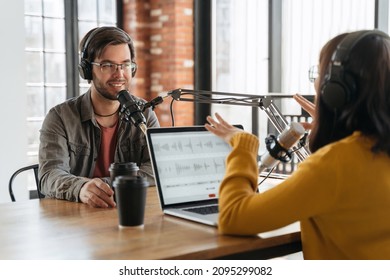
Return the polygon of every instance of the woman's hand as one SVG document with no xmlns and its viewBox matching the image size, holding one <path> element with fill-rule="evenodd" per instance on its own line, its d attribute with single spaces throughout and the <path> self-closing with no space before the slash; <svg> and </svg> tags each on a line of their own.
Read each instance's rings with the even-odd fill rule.
<svg viewBox="0 0 390 280">
<path fill-rule="evenodd" d="M 309 113 L 309 114 L 314 120 L 315 112 L 315 104 L 311 102 L 302 96 L 298 94 L 295 94 L 293 98 L 305 111 Z M 305 122 L 301 122 L 302 126 L 307 130 L 310 130 L 312 127 L 312 123 Z"/>
<path fill-rule="evenodd" d="M 205 124 L 205 128 L 217 136 L 223 139 L 225 142 L 230 143 L 230 141 L 234 134 L 239 133 L 237 132 L 242 132 L 244 131 L 240 129 L 233 126 L 228 123 L 217 113 L 216 112 L 215 116 L 217 120 L 215 120 L 210 116 L 207 117 L 207 122 L 208 120 L 209 124 Z"/>
</svg>

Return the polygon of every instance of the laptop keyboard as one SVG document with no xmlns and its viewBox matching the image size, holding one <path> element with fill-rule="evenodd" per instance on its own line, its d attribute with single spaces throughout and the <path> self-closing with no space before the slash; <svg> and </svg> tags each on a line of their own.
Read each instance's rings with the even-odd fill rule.
<svg viewBox="0 0 390 280">
<path fill-rule="evenodd" d="M 196 213 L 204 215 L 210 214 L 214 214 L 218 213 L 218 205 L 210 205 L 208 206 L 198 207 L 182 209 L 185 211 L 193 212 Z"/>
</svg>

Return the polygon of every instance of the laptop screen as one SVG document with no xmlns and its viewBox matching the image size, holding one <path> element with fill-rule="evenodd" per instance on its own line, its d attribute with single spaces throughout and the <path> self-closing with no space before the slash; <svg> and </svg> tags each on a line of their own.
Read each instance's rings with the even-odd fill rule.
<svg viewBox="0 0 390 280">
<path fill-rule="evenodd" d="M 230 153 L 231 148 L 228 144 L 218 137 L 209 132 L 202 126 L 187 127 L 149 128 L 147 132 L 149 149 L 155 175 L 156 184 L 159 192 L 161 202 L 164 206 L 189 202 L 210 200 L 218 198 L 218 193 L 219 187 L 225 173 L 226 156 Z"/>
</svg>

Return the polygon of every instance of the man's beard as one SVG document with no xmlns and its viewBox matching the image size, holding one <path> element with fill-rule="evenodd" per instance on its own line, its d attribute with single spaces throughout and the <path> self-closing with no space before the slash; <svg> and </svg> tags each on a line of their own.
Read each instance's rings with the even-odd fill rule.
<svg viewBox="0 0 390 280">
<path fill-rule="evenodd" d="M 114 95 L 107 90 L 106 87 L 102 86 L 101 83 L 95 83 L 95 88 L 98 94 L 102 97 L 109 100 L 117 100 L 117 93 L 122 90 L 124 89 L 122 88 L 118 89 L 118 92 L 114 94 Z M 125 86 L 125 89 L 127 89 L 127 86 Z"/>
<path fill-rule="evenodd" d="M 117 100 L 116 94 L 115 96 L 114 96 L 107 91 L 103 89 L 99 88 L 96 88 L 97 93 L 104 98 L 110 100 Z"/>
</svg>

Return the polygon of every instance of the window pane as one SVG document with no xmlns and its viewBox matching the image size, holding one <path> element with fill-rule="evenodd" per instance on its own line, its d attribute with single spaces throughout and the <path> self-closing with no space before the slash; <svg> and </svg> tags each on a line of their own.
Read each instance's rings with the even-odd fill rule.
<svg viewBox="0 0 390 280">
<path fill-rule="evenodd" d="M 288 93 L 298 92 L 305 93 L 315 93 L 313 85 L 309 81 L 307 77 L 307 72 L 310 66 L 318 63 L 318 58 L 321 47 L 330 39 L 336 35 L 345 32 L 361 29 L 374 29 L 375 4 L 375 0 L 319 0 L 315 1 L 307 0 L 283 0 L 282 39 L 282 63 L 283 67 L 282 80 L 282 91 Z"/>
<path fill-rule="evenodd" d="M 84 22 L 80 21 L 79 24 L 79 43 L 81 40 L 89 30 L 98 26 L 97 22 Z"/>
<path fill-rule="evenodd" d="M 24 0 L 24 5 L 25 13 L 27 14 L 42 15 L 42 1 L 40 0 Z"/>
<path fill-rule="evenodd" d="M 83 79 L 80 76 L 80 81 L 79 85 L 80 89 L 80 94 L 84 93 L 85 92 L 89 89 L 90 85 L 89 83 L 88 85 L 88 81 Z"/>
<path fill-rule="evenodd" d="M 43 86 L 28 86 L 27 89 L 27 105 L 28 103 L 27 110 L 27 116 L 30 117 L 44 117 L 45 113 L 44 108 L 45 101 L 44 103 L 44 91 Z"/>
<path fill-rule="evenodd" d="M 87 92 L 87 91 L 90 87 L 90 85 L 86 82 L 84 83 L 80 83 L 79 88 L 80 86 L 80 94 L 82 94 L 86 92 Z"/>
<path fill-rule="evenodd" d="M 46 87 L 46 95 L 47 111 L 51 108 L 61 103 L 65 100 L 66 100 L 66 87 Z"/>
<path fill-rule="evenodd" d="M 45 55 L 45 78 L 46 76 L 45 82 L 48 83 L 61 83 L 65 84 L 66 82 L 65 56 L 65 54 L 47 53 Z"/>
<path fill-rule="evenodd" d="M 26 37 L 25 44 L 26 48 L 34 48 L 38 49 L 43 50 L 43 44 L 42 23 L 42 19 L 41 17 L 37 17 L 25 16 L 25 23 Z"/>
<path fill-rule="evenodd" d="M 43 83 L 43 56 L 41 52 L 26 52 L 26 72 L 27 78 L 26 76 L 27 83 Z"/>
<path fill-rule="evenodd" d="M 96 0 L 84 0 L 82 1 L 78 1 L 78 19 L 81 20 L 89 20 L 96 21 L 97 19 L 97 9 Z"/>
<path fill-rule="evenodd" d="M 114 0 L 100 0 L 99 3 L 99 11 L 98 9 L 99 15 L 99 21 L 107 23 L 115 23 L 116 15 L 116 1 Z"/>
<path fill-rule="evenodd" d="M 42 125 L 42 120 L 33 120 L 27 122 L 27 128 L 28 134 L 27 132 L 28 138 L 28 154 L 30 155 L 37 154 L 37 153 L 39 146 L 39 131 Z"/>
<path fill-rule="evenodd" d="M 45 50 L 52 50 L 64 52 L 65 50 L 65 27 L 64 25 L 65 23 L 63 19 L 53 19 L 45 18 L 44 20 L 45 38 Z M 62 66 L 65 67 L 65 65 Z"/>
<path fill-rule="evenodd" d="M 249 94 L 261 94 L 268 91 L 268 0 L 249 0 L 245 1 L 235 0 L 216 0 L 213 8 L 215 19 L 215 29 L 213 41 L 215 42 L 213 56 L 216 61 L 213 71 L 213 90 L 221 92 L 225 92 Z M 231 123 L 241 123 L 248 132 L 252 130 L 252 107 L 221 105 L 212 104 L 212 113 L 218 112 Z"/>
<path fill-rule="evenodd" d="M 64 3 L 63 1 L 55 0 L 44 0 L 44 16 L 51 17 L 57 17 L 64 18 Z"/>
</svg>

